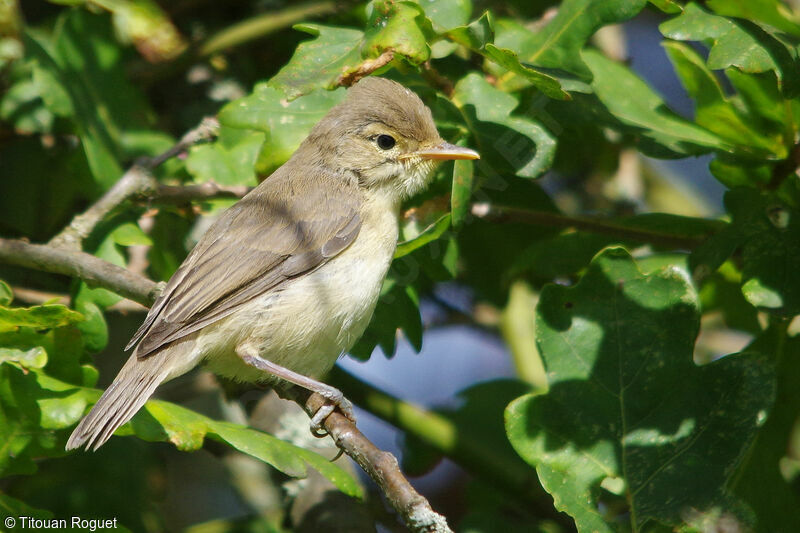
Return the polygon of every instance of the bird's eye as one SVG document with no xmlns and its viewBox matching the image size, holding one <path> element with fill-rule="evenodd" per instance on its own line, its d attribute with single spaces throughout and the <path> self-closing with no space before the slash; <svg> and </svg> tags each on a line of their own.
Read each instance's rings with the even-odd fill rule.
<svg viewBox="0 0 800 533">
<path fill-rule="evenodd" d="M 396 141 L 391 135 L 382 134 L 377 137 L 376 141 L 379 148 L 383 150 L 388 150 L 395 146 Z"/>
</svg>

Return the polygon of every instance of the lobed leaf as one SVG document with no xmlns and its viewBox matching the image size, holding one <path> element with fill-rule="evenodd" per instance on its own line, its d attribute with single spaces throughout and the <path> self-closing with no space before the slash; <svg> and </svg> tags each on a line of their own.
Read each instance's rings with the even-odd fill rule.
<svg viewBox="0 0 800 533">
<path fill-rule="evenodd" d="M 553 495 L 556 507 L 574 517 L 579 531 L 614 531 L 617 524 L 637 530 L 662 524 L 682 524 L 687 509 L 707 510 L 715 507 L 735 512 L 737 507 L 727 485 L 773 401 L 773 377 L 770 365 L 751 354 L 733 355 L 699 368 L 692 361 L 692 350 L 699 326 L 698 298 L 685 274 L 669 267 L 645 276 L 625 250 L 612 248 L 599 253 L 579 283 L 573 287 L 549 286 L 542 291 L 537 311 L 537 343 L 546 365 L 550 387 L 548 395 L 524 396 L 511 403 L 506 412 L 506 428 L 513 447 L 528 463 L 535 466 L 545 489 Z M 627 509 L 615 516 L 602 510 L 615 508 L 617 500 L 622 500 Z"/>
<path fill-rule="evenodd" d="M 316 90 L 289 102 L 281 91 L 266 84 L 258 84 L 252 94 L 227 104 L 221 111 L 219 117 L 221 124 L 228 128 L 227 138 L 228 150 L 250 154 L 255 142 L 254 134 L 244 132 L 234 133 L 233 128 L 240 128 L 254 130 L 266 134 L 256 162 L 258 173 L 268 175 L 288 160 L 308 134 L 312 127 L 336 104 L 342 101 L 345 95 L 344 88 L 333 91 Z M 250 161 L 250 167 L 231 167 L 230 172 L 235 173 L 238 168 L 240 174 L 247 175 L 253 165 Z"/>
</svg>

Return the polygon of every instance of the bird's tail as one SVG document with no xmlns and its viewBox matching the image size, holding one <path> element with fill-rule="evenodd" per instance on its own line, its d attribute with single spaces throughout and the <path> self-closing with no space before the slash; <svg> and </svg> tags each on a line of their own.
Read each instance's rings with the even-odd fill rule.
<svg viewBox="0 0 800 533">
<path fill-rule="evenodd" d="M 184 353 L 172 353 L 176 351 L 183 351 L 178 343 L 144 358 L 138 358 L 135 350 L 114 380 L 90 411 L 81 421 L 72 433 L 66 445 L 66 450 L 75 449 L 85 445 L 87 449 L 96 450 L 108 440 L 116 429 L 131 419 L 151 396 L 159 384 L 184 372 L 177 371 L 174 362 L 179 361 Z"/>
</svg>

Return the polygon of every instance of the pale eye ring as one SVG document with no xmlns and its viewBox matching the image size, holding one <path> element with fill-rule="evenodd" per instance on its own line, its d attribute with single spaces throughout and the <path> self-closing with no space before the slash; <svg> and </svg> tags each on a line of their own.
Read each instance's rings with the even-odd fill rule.
<svg viewBox="0 0 800 533">
<path fill-rule="evenodd" d="M 382 134 L 377 136 L 376 142 L 379 148 L 383 150 L 388 150 L 394 147 L 397 141 L 391 136 L 386 134 Z"/>
</svg>

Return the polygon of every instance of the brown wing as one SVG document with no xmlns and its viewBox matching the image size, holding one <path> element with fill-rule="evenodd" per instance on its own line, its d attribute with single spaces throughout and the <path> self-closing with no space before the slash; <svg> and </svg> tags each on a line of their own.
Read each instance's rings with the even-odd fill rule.
<svg viewBox="0 0 800 533">
<path fill-rule="evenodd" d="M 319 176 L 297 179 L 295 174 L 281 169 L 223 214 L 208 230 L 173 276 L 126 348 L 139 344 L 138 357 L 145 357 L 168 344 L 228 315 L 253 298 L 272 290 L 291 279 L 316 268 L 349 246 L 357 236 L 361 223 L 358 213 L 359 193 L 341 185 L 341 178 Z"/>
</svg>

